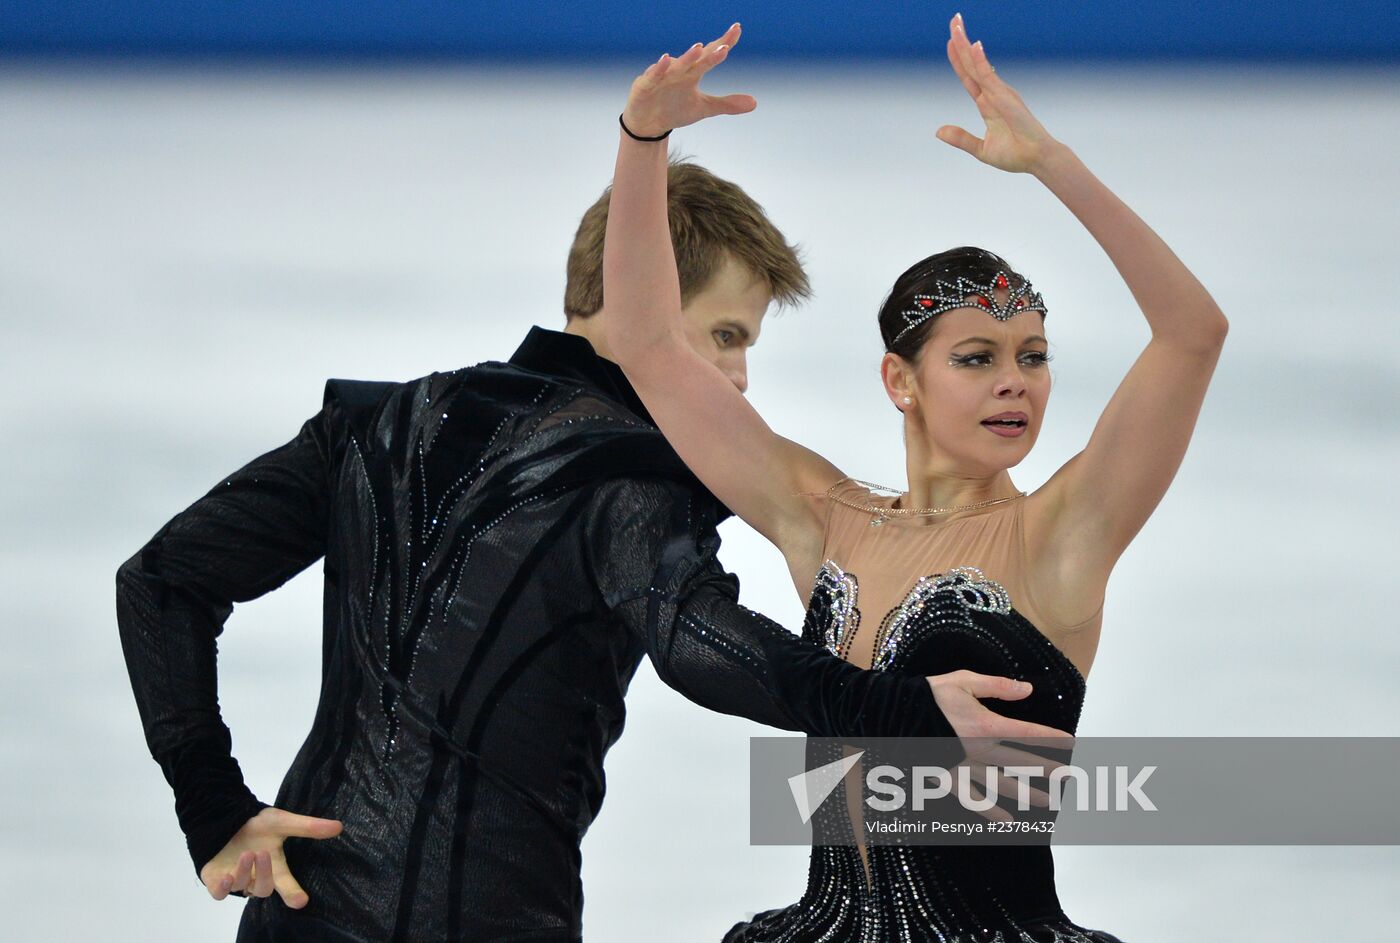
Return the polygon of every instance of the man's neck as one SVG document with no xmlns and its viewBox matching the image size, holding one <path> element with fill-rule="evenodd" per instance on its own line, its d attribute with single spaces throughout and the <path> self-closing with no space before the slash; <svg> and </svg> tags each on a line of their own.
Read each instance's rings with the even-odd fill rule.
<svg viewBox="0 0 1400 943">
<path fill-rule="evenodd" d="M 598 356 L 612 362 L 616 362 L 607 343 L 601 312 L 588 317 L 573 316 L 569 318 L 562 332 L 583 337 L 589 341 Z"/>
</svg>

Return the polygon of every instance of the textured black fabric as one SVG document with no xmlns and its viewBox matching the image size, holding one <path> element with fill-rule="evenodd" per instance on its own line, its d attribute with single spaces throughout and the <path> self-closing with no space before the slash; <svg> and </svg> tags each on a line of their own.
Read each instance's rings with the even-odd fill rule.
<svg viewBox="0 0 1400 943">
<path fill-rule="evenodd" d="M 1050 845 L 920 845 L 869 843 L 869 878 L 856 845 L 844 779 L 812 816 L 813 840 L 806 890 L 798 903 L 764 912 L 731 928 L 723 943 L 860 943 L 895 939 L 909 943 L 1120 943 L 1116 936 L 1075 924 L 1064 912 L 1056 890 L 1053 854 Z M 885 671 L 919 677 L 961 669 L 1029 681 L 1034 687 L 1029 697 L 997 704 L 997 713 L 1073 733 L 1077 730 L 1087 683 L 1073 663 L 1011 604 L 1003 586 L 956 572 L 929 575 L 912 589 L 900 608 L 907 614 L 875 662 Z M 840 617 L 818 578 L 804 624 L 804 637 L 819 645 Z M 841 758 L 833 742 L 809 740 L 806 767 L 812 769 Z M 858 610 L 858 575 L 844 571 L 854 588 L 846 600 Z M 1043 750 L 1034 751 L 1067 762 L 1068 752 Z M 1014 814 L 1014 799 L 1002 796 L 1001 805 Z M 875 762 L 868 753 L 859 764 L 866 769 Z"/>
<path fill-rule="evenodd" d="M 509 364 L 492 362 L 402 383 L 328 382 L 323 407 L 291 441 L 238 469 L 161 529 L 116 575 L 119 630 L 148 745 L 170 784 L 196 873 L 263 804 L 243 784 L 216 696 L 216 641 L 234 604 L 261 596 L 324 556 L 323 684 L 313 726 L 278 791 L 276 807 L 345 822 L 340 837 L 286 840 L 288 865 L 311 897 L 306 909 L 289 910 L 277 895 L 248 898 L 239 940 L 343 939 L 394 940 L 579 939 L 581 932 L 580 842 L 604 796 L 603 757 L 623 730 L 625 690 L 644 654 L 667 683 L 705 707 L 816 735 L 951 736 L 924 679 L 861 671 L 736 604 L 739 583 L 716 562 L 716 523 L 729 513 L 695 481 L 652 425 L 617 365 L 598 358 L 584 338 L 534 328 Z"/>
</svg>

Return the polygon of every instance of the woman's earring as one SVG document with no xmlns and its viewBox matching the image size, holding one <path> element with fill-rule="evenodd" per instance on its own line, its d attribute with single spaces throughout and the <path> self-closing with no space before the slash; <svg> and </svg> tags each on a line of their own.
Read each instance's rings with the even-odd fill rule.
<svg viewBox="0 0 1400 943">
<path fill-rule="evenodd" d="M 912 404 L 912 398 L 906 395 L 903 399 L 903 403 L 906 405 Z"/>
</svg>

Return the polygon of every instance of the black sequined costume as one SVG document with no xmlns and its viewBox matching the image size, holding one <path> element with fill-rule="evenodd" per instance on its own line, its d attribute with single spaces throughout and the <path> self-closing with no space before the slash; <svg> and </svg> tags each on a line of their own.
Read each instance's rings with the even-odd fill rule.
<svg viewBox="0 0 1400 943">
<path fill-rule="evenodd" d="M 737 604 L 738 582 L 715 562 L 716 524 L 727 512 L 693 479 L 653 426 L 618 366 L 598 358 L 585 338 L 535 328 L 512 358 L 402 383 L 329 381 L 323 407 L 291 441 L 239 469 L 170 521 L 117 572 L 120 637 L 149 748 L 171 786 L 196 872 L 264 805 L 244 785 L 216 697 L 216 642 L 235 603 L 260 597 L 324 556 L 322 689 L 314 723 L 275 797 L 278 808 L 344 822 L 343 834 L 331 839 L 286 839 L 287 865 L 311 898 L 304 909 L 288 908 L 278 894 L 246 900 L 239 941 L 581 940 L 580 841 L 604 798 L 603 757 L 623 730 L 625 690 L 644 654 L 664 681 L 701 705 L 786 729 L 833 735 L 951 735 L 924 680 L 859 670 Z"/>
<path fill-rule="evenodd" d="M 763 912 L 729 930 L 723 943 L 926 943 L 1122 943 L 1108 933 L 1079 926 L 1065 915 L 1056 892 L 1050 846 L 869 844 L 869 878 L 855 843 L 844 780 L 812 816 L 813 843 L 806 891 L 800 901 L 788 907 Z M 1030 681 L 1034 692 L 1022 701 L 995 701 L 997 713 L 1075 733 L 1086 688 L 1081 671 L 1015 607 L 1007 588 L 974 565 L 918 570 L 927 560 L 989 553 L 1009 570 L 1018 570 L 1023 502 L 1019 502 L 922 531 L 893 522 L 870 528 L 871 516 L 835 503 L 823 553 L 861 559 L 869 575 L 885 577 L 885 585 L 911 586 L 879 623 L 870 650 L 873 669 L 914 676 L 933 675 L 961 669 Z M 835 653 L 849 654 L 862 619 L 881 615 L 883 602 L 861 608 L 862 585 L 856 574 L 829 557 L 816 575 L 803 636 Z M 839 758 L 830 743 L 811 743 L 807 754 L 809 770 Z M 883 499 L 849 480 L 833 489 L 875 504 Z"/>
</svg>

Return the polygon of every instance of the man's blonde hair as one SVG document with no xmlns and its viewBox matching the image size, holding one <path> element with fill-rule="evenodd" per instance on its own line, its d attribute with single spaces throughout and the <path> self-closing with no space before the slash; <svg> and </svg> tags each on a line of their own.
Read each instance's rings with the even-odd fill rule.
<svg viewBox="0 0 1400 943">
<path fill-rule="evenodd" d="M 782 306 L 793 305 L 811 296 L 810 283 L 798 257 L 797 247 L 789 244 L 768 218 L 762 207 L 738 186 L 689 161 L 673 158 L 668 167 L 668 206 L 669 226 L 676 259 L 683 305 L 709 284 L 727 252 L 768 285 L 772 298 Z M 564 307 L 567 317 L 589 317 L 603 305 L 602 257 L 611 186 L 583 215 L 568 256 Z"/>
</svg>

